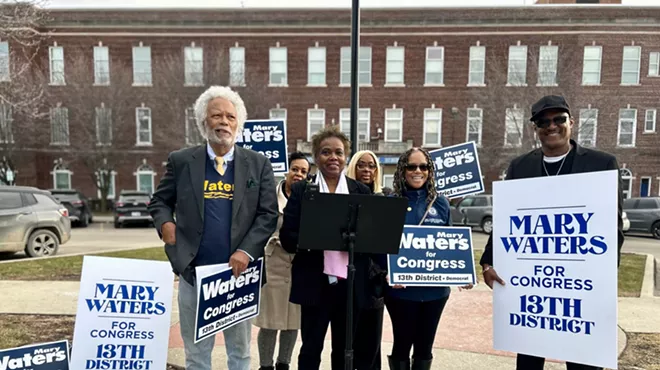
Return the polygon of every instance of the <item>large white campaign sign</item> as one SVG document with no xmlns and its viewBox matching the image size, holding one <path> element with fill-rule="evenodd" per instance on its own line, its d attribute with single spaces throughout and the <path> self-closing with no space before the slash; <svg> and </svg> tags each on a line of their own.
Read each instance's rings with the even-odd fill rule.
<svg viewBox="0 0 660 370">
<path fill-rule="evenodd" d="M 614 369 L 617 368 L 617 199 L 618 171 L 603 171 L 590 173 L 495 182 L 493 186 L 494 214 L 493 245 L 493 264 L 506 286 L 494 283 L 493 312 L 495 349 Z"/>
<path fill-rule="evenodd" d="M 86 256 L 84 256 L 81 281 L 73 342 L 71 364 L 71 369 L 120 369 L 129 370 L 152 369 L 165 369 L 167 365 L 167 355 L 172 308 L 173 286 L 173 276 L 169 262 Z"/>
</svg>

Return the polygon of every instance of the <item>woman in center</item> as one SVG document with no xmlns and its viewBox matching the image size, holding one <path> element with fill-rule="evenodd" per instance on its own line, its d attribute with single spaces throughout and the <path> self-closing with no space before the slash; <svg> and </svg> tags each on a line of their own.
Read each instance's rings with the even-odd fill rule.
<svg viewBox="0 0 660 370">
<path fill-rule="evenodd" d="M 302 346 L 298 359 L 298 368 L 302 370 L 312 370 L 319 369 L 327 327 L 331 325 L 332 347 L 331 361 L 333 370 L 344 370 L 344 356 L 346 329 L 346 302 L 347 286 L 346 282 L 348 257 L 347 252 L 298 249 L 302 199 L 308 182 L 302 181 L 292 186 L 290 196 L 283 213 L 283 223 L 279 234 L 282 247 L 289 253 L 296 253 L 292 265 L 292 283 L 290 301 L 301 306 L 301 330 Z M 349 139 L 335 126 L 328 126 L 312 137 L 312 150 L 315 164 L 318 168 L 316 175 L 310 182 L 317 184 L 321 193 L 348 194 L 371 194 L 371 190 L 366 186 L 344 175 L 347 155 L 350 149 Z M 368 279 L 369 267 L 372 261 L 369 255 L 355 253 L 354 258 L 355 271 L 354 292 L 354 328 L 359 319 L 359 311 L 365 307 L 371 297 Z M 322 224 L 324 219 L 315 220 Z"/>
</svg>

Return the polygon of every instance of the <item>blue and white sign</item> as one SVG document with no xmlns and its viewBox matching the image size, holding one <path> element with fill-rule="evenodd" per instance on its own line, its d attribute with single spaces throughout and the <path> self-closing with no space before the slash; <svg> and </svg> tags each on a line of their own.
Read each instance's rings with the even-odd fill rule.
<svg viewBox="0 0 660 370">
<path fill-rule="evenodd" d="M 247 120 L 242 131 L 238 133 L 236 144 L 244 148 L 250 149 L 265 155 L 271 162 L 274 173 L 284 173 L 288 172 L 287 138 L 286 131 L 286 121 L 279 119 L 273 119 L 269 120 Z"/>
<path fill-rule="evenodd" d="M 244 272 L 236 278 L 228 264 L 222 264 L 196 267 L 197 278 L 196 282 L 198 299 L 197 308 L 195 338 L 196 343 L 245 320 L 249 320 L 259 314 L 261 286 L 263 270 L 263 257 L 249 264 Z"/>
<path fill-rule="evenodd" d="M 494 182 L 493 263 L 505 285 L 494 283 L 493 303 L 494 349 L 613 369 L 617 369 L 617 261 L 618 255 L 617 210 L 618 172 L 614 170 L 579 174 Z M 529 189 L 567 189 L 567 191 L 545 191 L 538 195 Z"/>
<path fill-rule="evenodd" d="M 56 342 L 37 344 L 16 348 L 0 350 L 0 370 L 6 370 L 22 369 L 29 370 L 69 370 L 69 352 L 68 341 L 65 340 Z"/>
<path fill-rule="evenodd" d="M 84 256 L 73 342 L 71 365 L 72 369 L 81 370 L 122 369 L 126 370 L 163 369 L 167 368 L 167 354 L 172 311 L 174 276 L 169 262 L 90 256 Z"/>
<path fill-rule="evenodd" d="M 484 185 L 479 162 L 476 145 L 473 141 L 431 151 L 429 153 L 435 165 L 436 183 L 437 192 L 450 199 L 484 192 Z"/>
<path fill-rule="evenodd" d="M 476 278 L 473 253 L 471 229 L 467 227 L 406 226 L 405 225 L 398 255 L 388 255 L 389 285 L 416 286 L 461 286 L 469 284 L 476 284 Z"/>
</svg>

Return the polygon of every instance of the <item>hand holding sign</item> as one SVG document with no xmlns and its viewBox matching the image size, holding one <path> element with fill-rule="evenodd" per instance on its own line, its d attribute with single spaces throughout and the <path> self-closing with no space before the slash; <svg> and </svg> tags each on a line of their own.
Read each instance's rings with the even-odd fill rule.
<svg viewBox="0 0 660 370">
<path fill-rule="evenodd" d="M 244 251 L 238 250 L 233 253 L 228 264 L 232 269 L 234 276 L 237 277 L 246 270 L 247 266 L 250 261 L 249 257 Z"/>
<path fill-rule="evenodd" d="M 505 285 L 505 284 L 504 280 L 500 278 L 496 271 L 489 265 L 485 265 L 483 273 L 484 279 L 487 285 L 492 289 L 493 289 L 493 283 L 496 281 L 503 286 Z"/>
</svg>

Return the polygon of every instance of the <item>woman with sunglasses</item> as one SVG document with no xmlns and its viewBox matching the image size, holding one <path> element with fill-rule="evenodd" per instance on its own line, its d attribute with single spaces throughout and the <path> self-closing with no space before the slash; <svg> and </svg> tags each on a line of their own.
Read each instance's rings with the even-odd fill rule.
<svg viewBox="0 0 660 370">
<path fill-rule="evenodd" d="M 410 350 L 414 350 L 412 360 L 412 370 L 431 370 L 433 343 L 442 312 L 450 294 L 450 287 L 405 287 L 396 285 L 386 291 L 385 302 L 393 325 L 393 350 L 388 359 L 391 370 L 411 370 Z M 435 183 L 435 168 L 428 152 L 420 148 L 412 148 L 400 156 L 394 176 L 392 196 L 404 197 L 408 199 L 408 210 L 405 221 L 405 225 L 451 226 L 450 208 L 448 200 L 436 192 Z M 467 290 L 473 286 L 466 286 Z"/>
</svg>

